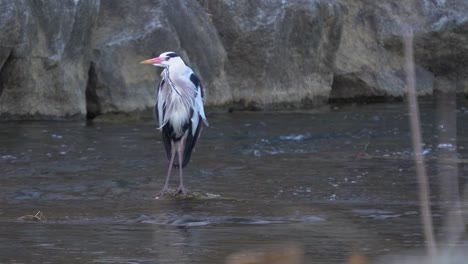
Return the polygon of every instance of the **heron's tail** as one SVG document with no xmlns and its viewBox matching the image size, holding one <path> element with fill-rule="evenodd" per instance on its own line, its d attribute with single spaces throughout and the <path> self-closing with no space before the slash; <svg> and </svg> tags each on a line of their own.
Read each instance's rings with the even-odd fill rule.
<svg viewBox="0 0 468 264">
<path fill-rule="evenodd" d="M 193 133 L 192 126 L 190 125 L 187 131 L 187 135 L 184 143 L 184 149 L 182 157 L 182 168 L 186 167 L 190 161 L 192 153 L 195 147 L 201 132 L 202 123 L 201 125 L 202 120 L 199 120 L 198 125 L 196 128 L 195 133 Z M 165 134 L 163 130 L 162 136 L 163 134 L 163 140 L 165 147 L 168 160 L 171 158 L 171 139 L 170 134 L 166 133 Z M 179 167 L 180 165 L 176 154 L 173 164 L 174 167 Z"/>
<path fill-rule="evenodd" d="M 188 137 L 186 143 L 182 157 L 182 166 L 183 168 L 187 166 L 190 161 L 192 152 L 193 152 L 194 146 L 187 143 L 190 143 Z M 179 161 L 176 153 L 176 156 L 173 163 L 173 167 L 177 168 L 180 166 Z"/>
</svg>

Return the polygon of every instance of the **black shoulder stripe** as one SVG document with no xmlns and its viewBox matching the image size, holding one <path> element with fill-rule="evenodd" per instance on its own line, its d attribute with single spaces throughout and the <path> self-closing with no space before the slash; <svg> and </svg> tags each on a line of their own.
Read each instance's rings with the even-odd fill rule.
<svg viewBox="0 0 468 264">
<path fill-rule="evenodd" d="M 200 83 L 200 81 L 198 77 L 194 74 L 193 73 L 190 75 L 190 79 L 195 86 L 195 87 L 199 87 Z"/>
</svg>

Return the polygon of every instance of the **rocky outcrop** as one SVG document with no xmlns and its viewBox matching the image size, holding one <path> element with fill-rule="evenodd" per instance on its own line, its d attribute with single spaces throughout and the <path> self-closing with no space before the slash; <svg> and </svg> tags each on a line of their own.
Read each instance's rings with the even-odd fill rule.
<svg viewBox="0 0 468 264">
<path fill-rule="evenodd" d="M 205 86 L 208 105 L 221 105 L 234 102 L 242 107 L 262 107 L 269 104 L 305 102 L 323 103 L 328 98 L 333 77 L 333 58 L 336 52 L 340 31 L 340 11 L 338 6 L 320 1 L 301 1 L 289 3 L 251 3 L 248 9 L 243 3 L 236 1 L 200 2 L 195 1 L 139 2 L 144 8 L 127 2 L 101 1 L 101 11 L 93 36 L 93 53 L 88 90 L 88 112 L 102 113 L 141 110 L 152 106 L 154 91 L 159 77 L 156 68 L 135 64 L 141 60 L 168 50 L 176 50 L 199 73 Z M 122 10 L 125 10 L 126 17 L 121 18 Z M 119 32 L 122 27 L 127 30 Z"/>
<path fill-rule="evenodd" d="M 0 44 L 1 42 L 0 51 L 0 70 L 8 58 L 10 54 L 12 49 L 18 42 L 19 37 L 19 33 L 16 29 L 18 28 L 18 20 L 15 13 L 15 3 L 8 1 L 0 1 L 0 27 L 2 34 L 0 34 Z M 3 86 L 0 86 L 0 96 L 2 92 Z"/>
<path fill-rule="evenodd" d="M 0 0 L 0 118 L 44 118 L 93 117 L 100 114 L 142 111 L 152 107 L 160 70 L 137 63 L 167 50 L 177 51 L 197 72 L 205 85 L 207 106 L 233 105 L 237 107 L 255 109 L 274 106 L 285 107 L 297 107 L 324 104 L 330 99 L 347 99 L 359 97 L 399 97 L 405 94 L 401 35 L 407 29 L 414 30 L 417 83 L 420 95 L 432 94 L 434 90 L 468 92 L 468 17 L 468 2 L 461 0 L 444 0 L 376 1 L 368 0 L 350 1 L 300 0 L 256 2 L 225 0 L 216 1 L 176 0 L 166 1 L 142 0 L 137 3 L 115 0 L 74 0 L 18 1 Z"/>
<path fill-rule="evenodd" d="M 342 22 L 342 14 L 339 6 L 328 1 L 296 1 L 250 2 L 230 0 L 223 1 L 202 1 L 221 37 L 223 45 L 228 55 L 227 63 L 225 68 L 228 82 L 231 88 L 233 102 L 241 102 L 243 106 L 255 105 L 262 106 L 270 104 L 287 103 L 323 103 L 328 98 L 333 78 L 333 63 L 340 37 Z"/>
<path fill-rule="evenodd" d="M 87 89 L 88 99 L 88 115 L 96 115 L 100 113 L 140 111 L 154 106 L 154 95 L 159 79 L 159 68 L 138 64 L 142 60 L 154 57 L 165 51 L 177 51 L 189 65 L 196 61 L 192 66 L 203 78 L 203 82 L 208 88 L 207 93 L 211 100 L 224 102 L 229 100 L 229 88 L 224 79 L 224 66 L 226 59 L 226 55 L 216 31 L 205 12 L 196 1 L 139 1 L 138 5 L 128 1 L 102 0 L 100 13 L 93 32 L 92 43 L 93 47 L 89 72 L 90 78 Z"/>
<path fill-rule="evenodd" d="M 447 87 L 441 87 L 435 79 L 451 75 L 460 77 L 460 73 L 467 72 L 459 65 L 468 59 L 468 54 L 465 43 L 468 39 L 467 29 L 468 25 L 468 9 L 467 2 L 459 0 L 445 1 L 408 1 L 403 4 L 401 1 L 377 1 L 363 0 L 361 1 L 345 1 L 341 3 L 346 12 L 340 47 L 337 54 L 335 64 L 334 82 L 332 86 L 331 98 L 348 98 L 364 96 L 401 96 L 405 94 L 403 62 L 402 35 L 409 30 L 413 31 L 415 36 L 415 52 L 417 87 L 419 95 L 433 94 L 434 89 L 447 90 Z M 458 86 L 454 81 L 450 86 Z M 466 76 L 460 79 L 467 79 Z"/>
<path fill-rule="evenodd" d="M 48 118 L 81 116 L 86 113 L 85 87 L 88 79 L 87 70 L 89 63 L 87 55 L 90 51 L 90 34 L 99 9 L 99 1 L 64 1 L 60 0 L 40 1 L 16 1 L 0 0 L 0 25 L 1 29 L 0 60 L 1 64 L 0 79 L 0 112 L 1 116 Z"/>
<path fill-rule="evenodd" d="M 335 60 L 334 78 L 330 97 L 333 99 L 346 99 L 356 97 L 379 96 L 398 96 L 402 95 L 404 84 L 404 77 L 402 73 L 402 66 L 401 56 L 396 56 L 388 51 L 382 44 L 382 39 L 385 38 L 381 27 L 393 21 L 390 17 L 393 13 L 386 12 L 385 8 L 387 1 L 342 1 L 341 5 L 345 14 L 344 19 L 342 36 Z M 381 24 L 378 23 L 379 18 L 385 22 Z M 401 9 L 395 12 L 401 13 Z"/>
<path fill-rule="evenodd" d="M 446 0 L 444 1 L 424 1 L 423 9 L 427 17 L 427 24 L 425 30 L 417 31 L 415 38 L 415 60 L 417 64 L 431 72 L 435 76 L 434 89 L 445 91 L 454 91 L 468 93 L 468 1 L 458 0 Z"/>
</svg>

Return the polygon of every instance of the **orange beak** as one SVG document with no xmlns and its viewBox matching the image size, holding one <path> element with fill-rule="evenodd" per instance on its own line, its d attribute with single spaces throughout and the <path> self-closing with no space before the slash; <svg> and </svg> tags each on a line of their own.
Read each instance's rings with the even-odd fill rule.
<svg viewBox="0 0 468 264">
<path fill-rule="evenodd" d="M 159 64 L 164 60 L 159 57 L 155 57 L 157 58 L 154 58 L 146 60 L 139 62 L 142 64 Z"/>
</svg>

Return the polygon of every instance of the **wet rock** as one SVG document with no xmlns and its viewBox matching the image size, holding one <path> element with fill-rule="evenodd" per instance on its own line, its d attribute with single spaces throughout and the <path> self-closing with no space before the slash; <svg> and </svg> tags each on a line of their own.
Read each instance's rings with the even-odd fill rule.
<svg viewBox="0 0 468 264">
<path fill-rule="evenodd" d="M 11 52 L 15 45 L 19 44 L 19 33 L 16 29 L 18 28 L 19 21 L 17 16 L 17 12 L 15 9 L 15 2 L 6 0 L 0 0 L 0 32 L 3 32 L 0 35 L 0 70 L 4 64 L 7 60 Z M 3 87 L 0 82 L 0 97 L 3 89 Z"/>
<path fill-rule="evenodd" d="M 344 15 L 343 29 L 339 47 L 337 51 L 335 65 L 334 76 L 331 93 L 331 98 L 336 99 L 363 96 L 385 96 L 389 90 L 396 95 L 403 85 L 403 79 L 395 77 L 394 72 L 398 67 L 399 63 L 398 58 L 387 52 L 378 42 L 375 20 L 376 12 L 375 7 L 377 4 L 370 3 L 370 7 L 365 1 L 343 1 L 342 4 Z"/>
<path fill-rule="evenodd" d="M 156 199 L 217 199 L 221 198 L 221 196 L 217 194 L 210 193 L 196 190 L 197 191 L 189 191 L 187 195 L 185 195 L 181 193 L 177 193 L 177 189 L 170 189 L 168 193 L 160 197 L 156 197 Z"/>
<path fill-rule="evenodd" d="M 466 94 L 468 91 L 468 48 L 466 44 L 468 41 L 468 2 L 461 0 L 454 0 L 450 1 L 435 1 L 442 4 L 428 2 L 426 7 L 428 14 L 428 30 L 416 32 L 415 39 L 415 57 L 416 63 L 433 73 L 435 78 L 434 89 L 443 92 L 462 92 Z"/>
<path fill-rule="evenodd" d="M 336 72 L 331 94 L 331 98 L 344 98 L 356 96 L 404 96 L 404 76 L 403 63 L 402 36 L 405 31 L 410 29 L 415 32 L 415 48 L 417 87 L 420 95 L 431 94 L 435 89 L 448 91 L 452 87 L 457 87 L 458 91 L 463 91 L 466 86 L 465 67 L 460 67 L 468 54 L 467 49 L 463 45 L 466 41 L 467 18 L 466 13 L 468 9 L 466 1 L 409 1 L 404 4 L 398 1 L 373 1 L 343 2 L 346 11 L 343 35 L 336 59 Z M 435 84 L 437 78 L 448 78 L 453 81 L 447 85 L 441 86 Z"/>
<path fill-rule="evenodd" d="M 90 49 L 89 37 L 99 6 L 99 1 L 63 1 L 58 0 L 54 1 L 0 1 L 2 37 L 6 42 L 1 41 L 0 62 L 1 67 L 0 74 L 0 114 L 4 116 L 28 117 L 35 116 L 40 118 L 67 117 L 85 115 L 86 109 L 84 95 L 87 80 L 88 56 Z M 8 54 L 6 60 L 4 54 Z"/>
<path fill-rule="evenodd" d="M 142 60 L 168 50 L 177 51 L 200 76 L 206 90 L 206 104 L 210 106 L 233 105 L 235 109 L 259 110 L 275 105 L 282 108 L 308 106 L 326 103 L 328 99 L 341 99 L 360 97 L 398 97 L 404 95 L 405 74 L 403 65 L 402 34 L 409 29 L 415 31 L 415 47 L 417 86 L 420 95 L 432 94 L 434 90 L 468 92 L 468 47 L 468 2 L 463 0 L 429 1 L 373 1 L 369 0 L 349 1 L 302 0 L 261 2 L 188 0 L 162 1 L 144 0 L 134 3 L 113 0 L 17 1 L 0 0 L 0 118 L 90 118 L 109 113 L 141 113 L 154 105 L 154 94 L 159 78 L 157 68 L 137 64 Z"/>
<path fill-rule="evenodd" d="M 260 108 L 269 104 L 287 103 L 294 104 L 300 102 L 307 104 L 323 103 L 329 96 L 333 75 L 333 61 L 338 47 L 342 23 L 341 7 L 328 1 L 282 1 L 264 2 L 260 1 L 247 3 L 240 1 L 225 0 L 216 2 L 200 1 L 204 5 L 219 33 L 223 44 L 228 54 L 228 61 L 225 69 L 232 95 L 232 100 L 247 108 Z"/>
<path fill-rule="evenodd" d="M 223 75 L 223 71 L 226 55 L 216 32 L 207 15 L 198 3 L 194 1 L 140 1 L 137 6 L 133 2 L 124 1 L 102 0 L 100 12 L 92 38 L 93 46 L 92 63 L 89 70 L 90 77 L 87 88 L 88 112 L 93 115 L 116 112 L 130 112 L 141 111 L 154 106 L 154 96 L 160 77 L 158 68 L 139 64 L 142 60 L 157 56 L 164 51 L 175 51 L 199 74 L 206 89 L 207 97 L 216 102 L 224 102 L 229 94 Z M 192 60 L 198 63 L 192 65 Z"/>
</svg>

